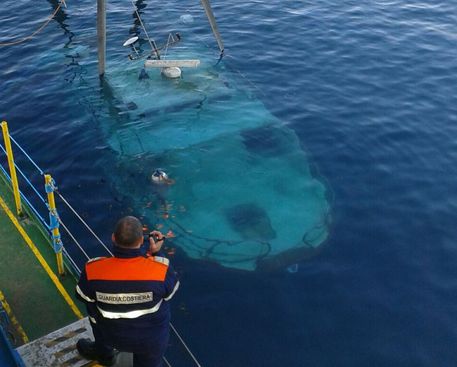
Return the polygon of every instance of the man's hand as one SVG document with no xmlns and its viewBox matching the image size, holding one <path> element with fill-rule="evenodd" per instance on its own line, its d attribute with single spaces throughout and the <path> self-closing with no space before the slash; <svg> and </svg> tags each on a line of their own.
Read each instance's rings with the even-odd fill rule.
<svg viewBox="0 0 457 367">
<path fill-rule="evenodd" d="M 150 246 L 149 247 L 149 251 L 151 255 L 153 255 L 160 251 L 161 248 L 164 242 L 165 237 L 163 235 L 160 231 L 155 230 L 151 232 L 150 231 L 149 242 Z"/>
</svg>

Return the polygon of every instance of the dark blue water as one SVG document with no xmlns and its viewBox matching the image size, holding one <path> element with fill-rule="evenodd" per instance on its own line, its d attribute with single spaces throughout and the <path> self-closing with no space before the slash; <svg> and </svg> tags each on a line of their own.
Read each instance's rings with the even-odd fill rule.
<svg viewBox="0 0 457 367">
<path fill-rule="evenodd" d="M 310 3 L 291 1 L 232 1 L 213 3 L 227 50 L 226 62 L 248 78 L 269 110 L 295 130 L 303 146 L 333 192 L 331 234 L 322 252 L 313 259 L 300 262 L 296 274 L 282 269 L 271 273 L 232 271 L 176 254 L 174 262 L 184 282 L 174 302 L 174 321 L 204 366 L 456 366 L 457 358 L 454 351 L 457 340 L 457 252 L 455 223 L 457 219 L 457 34 L 457 3 L 452 1 L 325 1 Z M 61 189 L 106 241 L 115 220 L 132 210 L 127 199 L 110 185 L 109 172 L 117 169 L 99 128 L 99 122 L 108 112 L 96 73 L 95 2 L 86 0 L 69 4 L 35 40 L 18 47 L 0 48 L 0 118 L 8 120 L 13 133 L 42 166 L 52 171 Z M 0 40 L 30 34 L 57 5 L 52 1 L 9 1 L 2 2 Z M 116 55 L 134 23 L 130 3 L 109 2 L 108 54 Z M 179 365 L 192 365 L 173 344 L 169 358 Z M 92 256 L 100 251 L 90 237 L 77 229 Z M 160 4 L 143 1 L 145 18 L 152 17 Z M 173 4 L 175 12 L 197 11 L 198 4 Z M 152 30 L 167 22 L 163 16 L 159 22 L 149 21 Z"/>
</svg>

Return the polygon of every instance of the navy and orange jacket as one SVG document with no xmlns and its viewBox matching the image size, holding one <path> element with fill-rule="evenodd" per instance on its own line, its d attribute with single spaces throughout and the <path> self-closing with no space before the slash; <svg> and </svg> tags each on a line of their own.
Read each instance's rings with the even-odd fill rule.
<svg viewBox="0 0 457 367">
<path fill-rule="evenodd" d="M 86 303 L 91 322 L 104 324 L 111 329 L 121 329 L 128 327 L 131 333 L 136 328 L 145 332 L 149 329 L 156 330 L 162 327 L 167 328 L 170 318 L 170 311 L 168 302 L 179 287 L 179 282 L 175 273 L 171 267 L 167 258 L 159 256 L 153 256 L 143 255 L 141 249 L 125 249 L 114 246 L 114 257 L 97 258 L 88 261 L 80 277 L 76 290 L 76 294 L 79 299 Z"/>
</svg>

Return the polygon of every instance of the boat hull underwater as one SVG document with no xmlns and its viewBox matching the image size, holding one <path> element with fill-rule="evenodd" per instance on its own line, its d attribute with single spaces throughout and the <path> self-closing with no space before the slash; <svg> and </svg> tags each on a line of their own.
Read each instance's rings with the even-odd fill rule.
<svg viewBox="0 0 457 367">
<path fill-rule="evenodd" d="M 165 79 L 157 69 L 142 70 L 144 61 L 138 60 L 126 64 L 110 65 L 105 76 L 105 92 L 111 96 L 111 117 L 102 127 L 109 146 L 117 153 L 116 171 L 110 174 L 117 191 L 124 193 L 133 204 L 135 213 L 140 214 L 144 220 L 165 233 L 171 230 L 174 235 L 173 244 L 191 258 L 215 262 L 225 267 L 247 270 L 280 267 L 284 268 L 316 253 L 329 235 L 330 207 L 327 197 L 327 189 L 321 180 L 312 174 L 308 160 L 294 131 L 270 113 L 245 80 L 229 68 L 224 61 L 218 63 L 212 50 L 193 45 L 184 49 L 176 48 L 172 51 L 185 59 L 201 59 L 199 68 L 183 70 L 183 77 L 175 80 Z M 174 183 L 159 185 L 152 183 L 151 175 L 157 167 L 165 170 Z"/>
</svg>

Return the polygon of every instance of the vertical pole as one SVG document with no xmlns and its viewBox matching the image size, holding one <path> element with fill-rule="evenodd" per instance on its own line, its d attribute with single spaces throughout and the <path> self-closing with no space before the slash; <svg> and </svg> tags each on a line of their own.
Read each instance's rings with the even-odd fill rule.
<svg viewBox="0 0 457 367">
<path fill-rule="evenodd" d="M 54 182 L 50 174 L 45 174 L 45 189 L 47 194 L 49 210 L 50 222 L 50 228 L 52 231 L 52 235 L 54 250 L 56 255 L 58 270 L 59 275 L 64 275 L 65 271 L 63 261 L 62 249 L 63 245 L 61 239 L 59 228 L 59 219 L 58 214 L 56 208 L 54 194 Z"/>
<path fill-rule="evenodd" d="M 97 0 L 97 32 L 98 54 L 98 66 L 99 76 L 103 77 L 105 70 L 106 45 L 106 4 L 105 0 Z"/>
<path fill-rule="evenodd" d="M 23 214 L 19 189 L 14 160 L 8 128 L 7 121 L 2 121 L 1 125 L 2 129 L 5 147 L 7 154 L 9 168 L 12 185 L 15 202 L 17 215 L 20 216 Z"/>
</svg>

